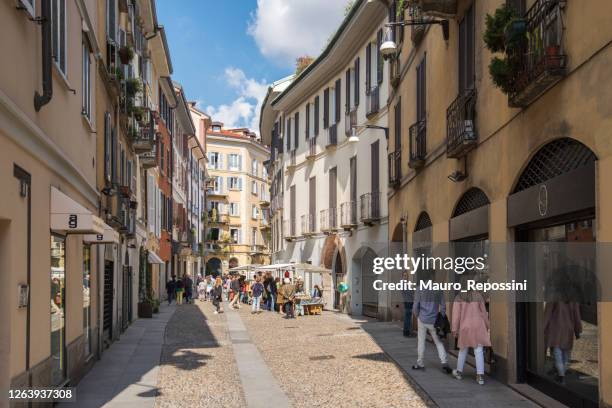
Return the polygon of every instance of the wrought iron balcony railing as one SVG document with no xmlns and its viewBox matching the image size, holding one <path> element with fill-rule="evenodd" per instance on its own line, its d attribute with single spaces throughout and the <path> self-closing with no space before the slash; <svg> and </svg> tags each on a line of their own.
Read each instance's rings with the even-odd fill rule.
<svg viewBox="0 0 612 408">
<path fill-rule="evenodd" d="M 459 95 L 451 104 L 447 110 L 447 138 L 446 143 L 447 157 L 452 158 L 459 158 L 464 156 L 477 145 L 477 134 L 475 126 L 476 106 L 476 91 L 473 89 Z"/>
<path fill-rule="evenodd" d="M 312 137 L 308 139 L 309 147 L 308 153 L 306 157 L 307 160 L 311 160 L 315 158 L 317 154 L 317 137 L 312 136 L 314 137 Z"/>
<path fill-rule="evenodd" d="M 213 211 L 209 211 L 208 216 L 209 223 L 216 224 L 225 224 L 229 223 L 229 215 L 226 213 L 222 213 Z"/>
<path fill-rule="evenodd" d="M 337 124 L 330 124 L 328 128 L 327 129 L 327 134 L 326 147 L 335 147 L 337 144 L 338 137 L 337 136 Z"/>
<path fill-rule="evenodd" d="M 297 237 L 296 228 L 296 221 L 293 217 L 288 220 L 284 220 L 283 223 L 283 231 L 284 239 L 288 241 L 292 241 L 293 240 Z"/>
<path fill-rule="evenodd" d="M 379 87 L 376 85 L 374 85 L 366 96 L 366 117 L 370 118 L 375 115 L 379 111 L 380 107 L 380 102 Z"/>
<path fill-rule="evenodd" d="M 331 232 L 336 231 L 337 227 L 337 210 L 334 206 L 333 208 L 325 209 L 320 211 L 320 228 L 322 232 Z"/>
<path fill-rule="evenodd" d="M 153 144 L 151 151 L 144 153 L 139 155 L 139 161 L 141 166 L 145 169 L 153 168 L 157 166 L 157 159 L 156 146 L 157 145 Z"/>
<path fill-rule="evenodd" d="M 372 192 L 361 195 L 360 200 L 360 220 L 365 224 L 371 224 L 381 218 L 380 204 L 381 192 Z"/>
<path fill-rule="evenodd" d="M 402 175 L 401 174 L 401 148 L 388 154 L 388 159 L 389 181 L 389 185 L 395 188 L 400 185 Z"/>
<path fill-rule="evenodd" d="M 296 150 L 291 150 L 290 153 L 289 164 L 288 162 L 287 170 L 290 171 L 294 169 L 297 165 L 296 152 Z"/>
<path fill-rule="evenodd" d="M 410 154 L 408 163 L 410 168 L 421 168 L 425 162 L 427 152 L 426 147 L 426 121 L 422 120 L 413 124 L 409 129 L 409 142 Z"/>
<path fill-rule="evenodd" d="M 353 128 L 357 126 L 357 110 L 354 106 L 349 112 L 345 114 L 345 136 L 350 137 Z"/>
<path fill-rule="evenodd" d="M 315 234 L 316 232 L 316 220 L 313 214 L 306 214 L 301 216 L 301 220 L 302 234 L 304 236 L 310 236 Z"/>
<path fill-rule="evenodd" d="M 526 13 L 527 29 L 526 41 L 518 50 L 515 55 L 510 55 L 510 59 L 517 59 L 517 68 L 513 73 L 513 89 L 509 96 L 509 104 L 513 107 L 524 107 L 528 105 L 541 95 L 544 91 L 564 77 L 566 73 L 567 57 L 564 53 L 562 10 L 565 0 L 537 0 Z"/>
<path fill-rule="evenodd" d="M 348 201 L 350 202 L 345 202 L 340 205 L 340 227 L 346 230 L 352 229 L 356 227 L 358 223 L 357 218 L 357 206 L 355 201 Z"/>
</svg>

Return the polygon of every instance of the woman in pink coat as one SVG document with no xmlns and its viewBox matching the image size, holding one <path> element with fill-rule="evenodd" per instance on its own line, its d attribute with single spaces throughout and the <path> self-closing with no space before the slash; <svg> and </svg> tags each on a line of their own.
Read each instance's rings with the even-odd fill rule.
<svg viewBox="0 0 612 408">
<path fill-rule="evenodd" d="M 469 348 L 473 348 L 476 360 L 477 377 L 477 381 L 480 385 L 484 385 L 484 353 L 483 348 L 491 346 L 489 331 L 489 323 L 488 314 L 485 307 L 484 299 L 481 294 L 475 291 L 458 294 L 453 302 L 451 330 L 454 336 L 458 338 L 458 346 L 460 350 L 458 357 L 456 370 L 453 370 L 453 375 L 458 379 L 462 379 L 462 372 Z"/>
</svg>

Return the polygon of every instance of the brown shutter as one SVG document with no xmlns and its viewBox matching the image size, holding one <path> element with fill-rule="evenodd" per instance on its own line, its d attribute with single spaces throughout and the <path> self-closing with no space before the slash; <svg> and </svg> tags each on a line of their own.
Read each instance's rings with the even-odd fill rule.
<svg viewBox="0 0 612 408">
<path fill-rule="evenodd" d="M 290 235 L 295 236 L 296 234 L 296 196 L 295 185 L 290 186 Z"/>
<path fill-rule="evenodd" d="M 299 145 L 299 112 L 296 112 L 294 116 L 294 133 L 295 131 L 294 138 L 295 138 L 294 149 L 297 150 Z"/>
<path fill-rule="evenodd" d="M 323 126 L 326 130 L 329 126 L 329 88 L 325 88 L 324 93 L 324 97 L 323 118 Z"/>
<path fill-rule="evenodd" d="M 417 92 L 416 97 L 417 117 L 417 121 L 425 120 L 426 116 L 426 64 L 426 57 L 424 57 L 420 64 L 417 67 L 417 85 L 416 90 Z"/>
<path fill-rule="evenodd" d="M 306 105 L 305 118 L 305 138 L 306 140 L 309 139 L 310 131 L 310 103 L 307 103 Z"/>
<path fill-rule="evenodd" d="M 329 170 L 329 209 L 335 209 L 337 205 L 337 166 Z"/>
<path fill-rule="evenodd" d="M 311 220 L 310 222 L 311 230 L 314 230 L 316 215 L 316 177 L 311 177 L 309 180 L 309 213 Z"/>
<path fill-rule="evenodd" d="M 358 56 L 355 62 L 355 74 L 354 72 L 355 80 L 355 93 L 354 98 L 355 102 L 355 106 L 359 106 L 359 91 L 360 71 L 360 59 Z"/>
<path fill-rule="evenodd" d="M 346 70 L 345 77 L 345 82 L 346 80 L 345 87 L 345 110 L 347 114 L 350 112 L 350 97 L 351 93 L 350 84 L 350 68 Z"/>
<path fill-rule="evenodd" d="M 314 135 L 318 137 L 319 131 L 319 96 L 318 94 L 315 98 L 314 107 Z"/>
<path fill-rule="evenodd" d="M 335 108 L 334 106 L 335 114 L 335 119 L 334 123 L 338 123 L 340 121 L 341 111 L 341 79 L 337 79 L 335 85 Z"/>
<path fill-rule="evenodd" d="M 383 34 L 382 29 L 379 29 L 377 33 L 377 41 L 376 45 L 377 49 L 376 55 L 377 71 L 377 84 L 381 84 L 383 80 L 383 71 L 382 73 L 383 65 L 383 60 L 380 52 L 380 48 L 382 44 L 382 40 Z"/>
<path fill-rule="evenodd" d="M 285 138 L 286 136 L 287 152 L 288 154 L 291 150 L 291 128 L 292 126 L 291 121 L 291 117 L 289 117 L 288 119 L 287 117 L 286 133 Z"/>
<path fill-rule="evenodd" d="M 356 160 L 356 156 L 355 156 L 350 159 L 350 198 L 355 204 L 357 200 L 357 173 Z"/>
<path fill-rule="evenodd" d="M 395 146 L 394 147 L 394 151 L 401 151 L 401 98 L 399 98 L 397 103 L 395 107 L 394 116 L 394 124 L 395 128 L 394 131 L 395 138 L 394 142 Z"/>
<path fill-rule="evenodd" d="M 380 191 L 379 186 L 379 140 L 371 144 L 371 172 L 372 176 L 371 183 L 371 193 L 375 193 Z"/>
<path fill-rule="evenodd" d="M 366 95 L 369 95 L 371 87 L 371 50 L 372 44 L 368 43 L 366 47 L 366 67 L 365 76 L 366 74 L 365 83 L 366 88 L 365 91 Z"/>
</svg>

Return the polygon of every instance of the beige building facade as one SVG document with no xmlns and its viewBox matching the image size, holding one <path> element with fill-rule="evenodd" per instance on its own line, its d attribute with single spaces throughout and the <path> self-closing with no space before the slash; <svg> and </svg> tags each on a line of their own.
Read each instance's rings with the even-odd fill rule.
<svg viewBox="0 0 612 408">
<path fill-rule="evenodd" d="M 270 242 L 270 226 L 268 209 L 270 204 L 268 172 L 264 164 L 269 158 L 269 148 L 260 142 L 255 133 L 245 129 L 224 129 L 222 123 L 213 121 L 206 133 L 207 168 L 210 182 L 206 191 L 206 212 L 205 217 L 207 224 L 205 243 L 206 275 L 226 273 L 231 268 L 253 264 L 268 264 L 270 260 L 269 246 Z"/>
<path fill-rule="evenodd" d="M 407 7 L 403 17 L 419 16 L 449 20 L 449 37 L 446 42 L 438 25 L 395 30 L 397 53 L 390 55 L 389 122 L 390 130 L 389 155 L 400 160 L 389 172 L 389 241 L 405 242 L 412 253 L 435 252 L 439 247 L 463 248 L 473 254 L 495 255 L 496 250 L 504 253 L 490 267 L 486 279 L 499 282 L 522 277 L 523 262 L 531 262 L 541 271 L 563 258 L 563 254 L 554 254 L 548 264 L 538 257 L 525 257 L 508 249 L 513 242 L 577 241 L 584 244 L 607 243 L 612 237 L 611 201 L 612 141 L 609 130 L 612 116 L 606 108 L 611 94 L 607 76 L 612 55 L 612 32 L 606 19 L 612 14 L 612 4 L 603 0 L 586 2 L 529 0 L 507 2 L 526 23 L 525 42 L 519 45 L 506 94 L 493 84 L 488 67 L 493 57 L 503 54 L 490 52 L 483 41 L 486 17 L 507 3 L 494 0 L 463 0 L 455 1 L 421 1 Z M 495 294 L 488 304 L 491 323 L 492 352 L 487 358 L 487 372 L 507 382 L 516 383 L 531 396 L 546 395 L 572 406 L 610 406 L 612 402 L 612 351 L 610 318 L 612 311 L 608 302 L 581 302 L 582 335 L 574 345 L 566 384 L 555 383 L 552 351 L 544 347 L 544 302 L 516 303 L 512 295 Z M 605 248 L 584 262 L 598 269 L 601 288 L 609 286 L 610 274 L 605 268 Z"/>
</svg>

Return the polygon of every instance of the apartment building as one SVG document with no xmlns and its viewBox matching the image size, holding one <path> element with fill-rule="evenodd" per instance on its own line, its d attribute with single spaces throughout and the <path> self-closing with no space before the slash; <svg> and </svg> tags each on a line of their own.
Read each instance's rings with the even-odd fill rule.
<svg viewBox="0 0 612 408">
<path fill-rule="evenodd" d="M 225 129 L 221 122 L 213 122 L 206 133 L 206 147 L 208 162 L 209 185 L 206 194 L 206 232 L 205 243 L 206 275 L 216 275 L 227 272 L 229 268 L 253 264 L 269 264 L 269 235 L 270 227 L 268 209 L 270 203 L 268 174 L 264 162 L 269 159 L 269 148 L 259 141 L 255 133 L 247 129 Z"/>
<path fill-rule="evenodd" d="M 80 2 L 3 2 L 0 7 L 0 42 L 4 57 L 0 63 L 0 181 L 3 192 L 0 208 L 0 266 L 4 277 L 0 296 L 2 307 L 0 314 L 0 388 L 63 385 L 68 381 L 77 380 L 86 372 L 97 349 L 99 324 L 95 317 L 99 310 L 100 271 L 98 262 L 101 254 L 89 241 L 109 228 L 98 212 L 99 193 L 96 187 L 96 127 L 105 120 L 96 110 L 95 89 L 97 69 L 95 33 L 99 20 L 93 5 Z M 39 25 L 36 17 L 43 17 Z"/>
<path fill-rule="evenodd" d="M 607 85 L 611 51 L 612 30 L 607 22 L 612 12 L 612 4 L 606 1 L 514 0 L 423 1 L 406 3 L 407 7 L 398 14 L 409 21 L 448 21 L 448 39 L 438 24 L 391 30 L 388 35 L 390 85 L 389 90 L 390 129 L 389 160 L 395 164 L 388 173 L 390 241 L 406 242 L 412 254 L 431 252 L 449 243 L 456 254 L 487 255 L 492 259 L 485 279 L 500 281 L 525 278 L 525 270 L 537 268 L 540 273 L 554 274 L 566 255 L 559 250 L 527 256 L 513 250 L 512 243 L 579 242 L 588 249 L 612 239 L 611 201 L 612 145 L 609 130 L 612 116 L 606 108 L 612 91 Z M 540 392 L 571 406 L 609 406 L 612 402 L 612 344 L 610 340 L 612 308 L 610 303 L 584 300 L 580 305 L 582 334 L 574 343 L 569 369 L 572 374 L 564 384 L 555 381 L 552 352 L 544 346 L 545 332 L 544 302 L 517 303 L 511 294 L 495 294 L 488 303 L 491 324 L 492 352 L 486 357 L 486 371 L 506 382 L 519 384 L 522 391 L 536 398 Z M 513 8 L 515 21 L 500 38 L 505 38 L 506 44 L 495 44 L 485 18 L 504 6 Z M 580 265 L 597 270 L 601 288 L 609 286 L 609 269 L 602 253 L 592 249 Z M 492 61 L 498 65 L 493 67 L 496 87 L 488 69 Z M 397 15 L 393 1 L 389 12 L 392 19 Z M 497 27 L 506 25 L 495 16 Z M 515 34 L 517 42 L 508 42 Z M 452 340 L 448 348 L 456 350 Z"/>
<path fill-rule="evenodd" d="M 175 123 L 172 156 L 172 162 L 173 211 L 173 268 L 175 276 L 184 276 L 187 272 L 193 277 L 202 273 L 203 265 L 201 258 L 202 249 L 203 223 L 201 215 L 205 182 L 204 174 L 205 166 L 205 150 L 196 136 L 196 131 L 191 113 L 191 105 L 187 103 L 183 89 L 179 84 L 175 83 L 174 88 L 178 104 L 176 110 L 177 119 Z"/>
<path fill-rule="evenodd" d="M 332 276 L 323 286 L 327 307 L 358 315 L 381 316 L 388 313 L 381 305 L 387 304 L 372 287 L 372 260 L 388 240 L 387 186 L 386 179 L 388 71 L 379 51 L 388 15 L 383 2 L 357 1 L 321 55 L 296 77 L 279 81 L 270 88 L 262 109 L 260 123 L 263 141 L 271 144 L 271 159 L 269 164 L 272 182 L 272 206 L 273 212 L 272 235 L 274 263 L 305 262 L 331 269 Z M 347 282 L 350 290 L 343 295 L 335 290 L 340 282 Z"/>
</svg>

